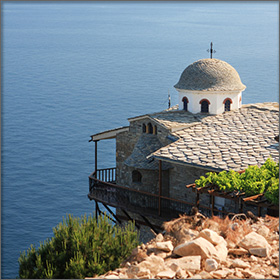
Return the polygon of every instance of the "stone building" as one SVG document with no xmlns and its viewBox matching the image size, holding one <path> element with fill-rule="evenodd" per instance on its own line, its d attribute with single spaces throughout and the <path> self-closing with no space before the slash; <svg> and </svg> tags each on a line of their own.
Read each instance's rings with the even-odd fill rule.
<svg viewBox="0 0 280 280">
<path fill-rule="evenodd" d="M 197 193 L 186 187 L 207 172 L 212 171 L 232 170 L 239 171 L 246 169 L 250 165 L 262 165 L 270 156 L 275 162 L 279 159 L 278 143 L 274 137 L 279 134 L 278 122 L 279 118 L 279 103 L 265 103 L 242 105 L 242 91 L 246 88 L 242 83 L 236 70 L 226 62 L 216 59 L 201 59 L 188 66 L 182 73 L 178 83 L 174 86 L 178 92 L 179 102 L 177 106 L 161 112 L 129 118 L 129 126 L 111 130 L 92 135 L 90 141 L 94 141 L 97 153 L 97 141 L 104 139 L 116 138 L 116 170 L 95 170 L 90 177 L 90 199 L 124 210 L 126 217 L 131 217 L 136 213 L 140 214 L 147 224 L 147 217 L 166 217 L 170 214 L 188 212 L 197 199 Z M 212 205 L 217 209 L 231 211 L 238 211 L 238 204 L 234 201 L 219 197 L 212 198 L 207 194 L 202 194 L 200 198 L 200 205 L 208 207 Z"/>
</svg>

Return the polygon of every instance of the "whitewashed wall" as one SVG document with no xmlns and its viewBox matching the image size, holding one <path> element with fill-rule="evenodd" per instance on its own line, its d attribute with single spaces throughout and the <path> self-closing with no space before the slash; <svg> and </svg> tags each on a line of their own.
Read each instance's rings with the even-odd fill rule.
<svg viewBox="0 0 280 280">
<path fill-rule="evenodd" d="M 182 102 L 183 97 L 187 97 L 189 102 L 188 105 L 188 111 L 195 114 L 196 113 L 200 113 L 201 111 L 201 106 L 200 102 L 202 99 L 206 99 L 210 101 L 209 109 L 209 113 L 212 114 L 220 114 L 224 112 L 224 103 L 223 103 L 226 98 L 230 98 L 232 100 L 231 109 L 232 110 L 237 109 L 241 107 L 242 101 L 240 103 L 240 98 L 242 95 L 242 91 L 234 92 L 216 92 L 218 91 L 212 92 L 208 91 L 206 92 L 196 91 L 178 90 L 179 94 L 179 98 L 178 102 L 179 106 L 179 110 L 183 110 L 184 106 L 183 101 Z"/>
</svg>

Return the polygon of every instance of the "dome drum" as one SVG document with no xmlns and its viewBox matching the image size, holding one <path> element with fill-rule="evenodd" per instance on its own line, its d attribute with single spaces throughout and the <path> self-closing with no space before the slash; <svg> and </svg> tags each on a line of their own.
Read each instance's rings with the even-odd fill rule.
<svg viewBox="0 0 280 280">
<path fill-rule="evenodd" d="M 246 86 L 242 84 L 238 73 L 232 66 L 225 62 L 217 59 L 201 59 L 188 66 L 183 72 L 177 84 L 174 86 L 179 94 L 179 109 L 181 110 L 186 109 L 192 113 L 198 113 L 207 111 L 211 114 L 219 114 L 225 111 L 237 109 L 241 107 L 241 95 Z M 202 99 L 209 100 L 208 108 L 201 104 Z M 231 103 L 227 103 L 225 110 L 225 105 L 226 99 L 230 99 Z M 187 107 L 184 99 L 185 97 L 188 101 Z"/>
</svg>

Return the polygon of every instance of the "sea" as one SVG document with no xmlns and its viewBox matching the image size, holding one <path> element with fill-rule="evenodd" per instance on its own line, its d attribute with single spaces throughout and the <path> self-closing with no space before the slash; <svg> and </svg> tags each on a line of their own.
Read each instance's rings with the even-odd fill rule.
<svg viewBox="0 0 280 280">
<path fill-rule="evenodd" d="M 37 248 L 41 242 L 53 236 L 53 229 L 68 214 L 78 217 L 93 214 L 95 205 L 88 198 L 88 177 L 94 169 L 94 144 L 90 141 L 90 135 L 106 130 L 128 125 L 127 118 L 163 110 L 168 107 L 168 93 L 171 97 L 171 106 L 178 104 L 177 92 L 174 87 L 184 69 L 196 60 L 209 57 L 210 42 L 213 42 L 213 57 L 226 61 L 236 69 L 247 88 L 243 94 L 243 103 L 270 102 L 279 100 L 279 1 L 190 2 L 186 1 L 138 2 L 59 1 L 41 2 L 1 1 L 1 81 L 1 250 L 1 278 L 12 279 L 18 277 L 18 259 L 21 252 L 26 251 L 33 243 Z M 98 141 L 98 168 L 115 167 L 115 139 Z"/>
</svg>

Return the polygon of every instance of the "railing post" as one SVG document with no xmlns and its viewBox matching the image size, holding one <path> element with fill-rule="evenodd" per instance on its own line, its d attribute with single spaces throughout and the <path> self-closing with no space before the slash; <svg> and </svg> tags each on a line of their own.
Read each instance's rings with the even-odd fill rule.
<svg viewBox="0 0 280 280">
<path fill-rule="evenodd" d="M 95 178 L 97 178 L 97 144 L 98 140 L 93 141 L 95 142 Z"/>
<path fill-rule="evenodd" d="M 159 198 L 158 213 L 159 217 L 161 214 L 161 201 L 162 185 L 162 162 L 163 161 L 159 160 Z"/>
</svg>

